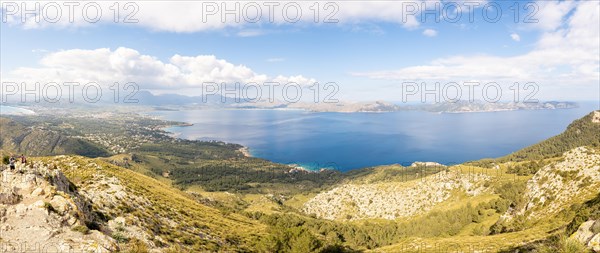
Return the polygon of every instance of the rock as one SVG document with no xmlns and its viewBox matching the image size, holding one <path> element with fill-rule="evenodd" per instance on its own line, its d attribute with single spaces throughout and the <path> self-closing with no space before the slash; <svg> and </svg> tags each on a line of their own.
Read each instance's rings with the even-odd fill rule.
<svg viewBox="0 0 600 253">
<path fill-rule="evenodd" d="M 590 240 L 587 245 L 590 248 L 595 252 L 597 253 L 600 252 L 600 233 L 596 234 L 590 239 Z"/>
<path fill-rule="evenodd" d="M 63 196 L 59 195 L 55 195 L 51 201 L 50 202 L 50 203 L 56 211 L 60 214 L 64 214 L 70 210 L 70 204 Z"/>
<path fill-rule="evenodd" d="M 24 215 L 27 211 L 29 208 L 26 206 L 22 204 L 19 204 L 15 206 L 15 213 L 18 215 Z"/>
<path fill-rule="evenodd" d="M 2 189 L 2 192 L 0 192 L 0 204 L 12 205 L 17 203 L 21 200 L 21 196 L 15 192 L 14 188 L 9 188 L 7 189 Z"/>
<path fill-rule="evenodd" d="M 587 244 L 590 239 L 594 236 L 594 234 L 591 230 L 591 228 L 595 221 L 593 220 L 589 220 L 591 221 L 587 221 L 580 225 L 578 229 L 571 237 L 575 239 L 583 244 Z"/>
<path fill-rule="evenodd" d="M 44 204 L 45 206 L 45 202 L 43 200 L 39 200 L 37 201 L 32 205 L 35 207 L 44 209 L 45 208 Z"/>
<path fill-rule="evenodd" d="M 335 220 L 349 219 L 354 220 L 376 218 L 392 220 L 399 218 L 415 216 L 429 211 L 437 204 L 447 200 L 455 190 L 460 190 L 470 195 L 477 195 L 484 191 L 483 183 L 490 179 L 488 175 L 477 174 L 466 177 L 461 173 L 456 171 L 442 172 L 416 181 L 385 183 L 343 184 L 325 192 L 320 193 L 305 203 L 301 211 L 307 214 L 314 214 L 320 218 Z"/>
<path fill-rule="evenodd" d="M 122 225 L 120 226 L 125 226 L 126 222 L 125 224 L 125 218 L 121 217 L 118 217 L 113 220 L 116 222 L 116 223 Z"/>
<path fill-rule="evenodd" d="M 44 190 L 41 188 L 39 187 L 35 189 L 31 194 L 31 196 L 36 197 L 36 196 L 40 196 L 45 194 Z"/>
<path fill-rule="evenodd" d="M 600 111 L 594 111 L 594 114 L 592 118 L 592 122 L 595 123 L 600 123 Z"/>
<path fill-rule="evenodd" d="M 598 193 L 593 191 L 600 186 L 600 153 L 589 148 L 583 147 L 578 147 L 564 153 L 561 160 L 549 164 L 539 169 L 531 179 L 527 183 L 527 189 L 524 196 L 527 201 L 523 208 L 517 209 L 508 214 L 510 220 L 519 215 L 525 215 L 528 220 L 539 220 L 562 211 L 565 206 L 570 206 L 573 199 L 583 196 L 592 196 Z"/>
<path fill-rule="evenodd" d="M 60 170 L 50 170 L 47 165 L 37 162 L 30 168 L 19 168 L 24 173 L 18 173 L 3 171 L 0 175 L 0 230 L 2 245 L 0 251 L 5 252 L 19 252 L 23 245 L 44 245 L 48 247 L 43 250 L 39 249 L 33 251 L 86 252 L 112 252 L 118 250 L 113 239 L 109 236 L 97 231 L 91 236 L 82 234 L 71 230 L 72 225 L 83 224 L 94 215 L 91 210 L 91 203 L 74 190 L 71 183 Z"/>
<path fill-rule="evenodd" d="M 435 166 L 446 167 L 446 166 L 436 162 L 422 162 L 416 161 L 411 164 L 410 167 L 415 167 L 420 166 L 431 167 Z"/>
</svg>

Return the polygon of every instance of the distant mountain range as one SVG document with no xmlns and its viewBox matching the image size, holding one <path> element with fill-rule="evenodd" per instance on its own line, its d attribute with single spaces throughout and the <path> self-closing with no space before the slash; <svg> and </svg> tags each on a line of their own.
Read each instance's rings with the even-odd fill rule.
<svg viewBox="0 0 600 253">
<path fill-rule="evenodd" d="M 75 105 L 81 106 L 114 105 L 137 105 L 154 107 L 158 110 L 172 110 L 206 108 L 260 109 L 278 109 L 305 110 L 315 112 L 340 112 L 344 113 L 367 112 L 421 111 L 445 113 L 490 112 L 501 111 L 524 110 L 566 109 L 578 107 L 577 103 L 565 101 L 526 102 L 500 102 L 492 103 L 481 101 L 466 101 L 434 103 L 400 104 L 383 101 L 373 101 L 363 102 L 341 101 L 334 103 L 297 102 L 293 103 L 276 100 L 272 101 L 263 100 L 251 102 L 218 95 L 204 96 L 188 96 L 176 94 L 165 94 L 155 95 L 148 91 L 139 91 L 131 98 L 136 102 L 130 103 L 115 103 L 112 96 L 104 96 L 96 103 L 90 103 L 82 101 L 75 101 Z M 30 102 L 21 104 L 17 98 L 10 98 L 4 105 L 19 105 L 24 106 L 35 105 L 55 107 L 70 105 L 67 100 L 60 103 L 50 103 L 41 99 L 38 103 Z"/>
<path fill-rule="evenodd" d="M 346 113 L 361 112 L 388 112 L 413 110 L 446 113 L 487 112 L 499 111 L 522 110 L 565 109 L 575 108 L 579 105 L 573 102 L 563 101 L 529 102 L 527 103 L 521 102 L 501 102 L 491 103 L 480 101 L 468 102 L 470 101 L 444 102 L 432 104 L 427 103 L 402 105 L 384 101 L 360 102 L 352 102 L 342 101 L 335 103 L 316 103 L 306 102 L 288 103 L 281 101 L 269 101 L 263 100 L 255 102 L 237 101 L 229 97 L 222 97 L 218 95 L 208 96 L 205 100 L 200 96 L 193 97 L 173 94 L 157 95 L 153 95 L 149 92 L 143 91 L 138 94 L 139 104 L 157 106 L 169 106 L 218 107 L 242 109 L 285 109 L 304 110 L 316 112 L 342 112 Z"/>
</svg>

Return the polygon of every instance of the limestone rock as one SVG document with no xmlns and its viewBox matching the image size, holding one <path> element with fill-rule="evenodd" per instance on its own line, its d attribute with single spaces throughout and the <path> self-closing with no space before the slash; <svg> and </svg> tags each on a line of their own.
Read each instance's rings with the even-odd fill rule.
<svg viewBox="0 0 600 253">
<path fill-rule="evenodd" d="M 600 252 L 600 233 L 598 233 L 594 235 L 587 244 L 587 246 L 593 250 L 595 252 Z"/>
<path fill-rule="evenodd" d="M 60 170 L 50 170 L 45 164 L 37 162 L 31 167 L 20 166 L 14 171 L 5 170 L 0 175 L 0 231 L 3 251 L 14 252 L 19 252 L 24 249 L 34 252 L 108 252 L 118 250 L 114 241 L 111 237 L 99 231 L 93 231 L 87 235 L 71 230 L 71 225 L 82 224 L 93 215 L 88 208 L 91 204 L 83 197 L 68 188 L 71 184 Z"/>
<path fill-rule="evenodd" d="M 590 220 L 581 224 L 577 231 L 572 235 L 572 238 L 576 239 L 578 241 L 584 244 L 587 244 L 594 236 L 594 234 L 591 229 L 592 225 L 596 222 L 594 220 Z"/>
</svg>

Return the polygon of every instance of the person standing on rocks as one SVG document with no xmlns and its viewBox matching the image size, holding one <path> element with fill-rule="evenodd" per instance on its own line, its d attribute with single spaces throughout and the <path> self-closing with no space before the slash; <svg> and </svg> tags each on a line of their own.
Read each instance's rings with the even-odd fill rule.
<svg viewBox="0 0 600 253">
<path fill-rule="evenodd" d="M 9 159 L 9 167 L 11 171 L 14 171 L 15 169 L 15 164 L 16 160 L 14 156 L 15 155 L 11 155 L 11 157 Z"/>
</svg>

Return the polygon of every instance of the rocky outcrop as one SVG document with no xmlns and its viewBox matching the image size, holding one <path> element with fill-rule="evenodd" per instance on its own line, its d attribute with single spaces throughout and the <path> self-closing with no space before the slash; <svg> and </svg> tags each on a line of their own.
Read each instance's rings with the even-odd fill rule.
<svg viewBox="0 0 600 253">
<path fill-rule="evenodd" d="M 263 227 L 244 216 L 235 214 L 223 215 L 220 211 L 201 204 L 186 194 L 156 180 L 101 160 L 75 156 L 56 156 L 41 158 L 31 158 L 37 161 L 29 166 L 20 166 L 14 171 L 5 170 L 0 175 L 0 252 L 165 252 L 227 252 L 248 251 L 250 243 L 258 238 L 253 234 L 248 236 L 248 241 L 236 239 L 256 231 L 260 232 Z"/>
<path fill-rule="evenodd" d="M 450 198 L 453 191 L 460 190 L 472 195 L 477 195 L 485 190 L 484 184 L 490 177 L 482 174 L 473 174 L 468 176 L 456 171 L 450 170 L 441 172 L 424 178 L 402 183 L 344 184 L 333 189 L 319 194 L 305 203 L 302 210 L 305 214 L 313 214 L 320 218 L 333 220 L 338 219 L 346 219 L 353 220 L 375 218 L 379 218 L 392 220 L 397 218 L 413 216 L 429 211 L 437 204 Z"/>
<path fill-rule="evenodd" d="M 439 163 L 435 162 L 425 162 L 415 161 L 409 166 L 412 167 L 424 166 L 427 167 L 436 167 L 434 166 L 441 167 L 447 167 Z"/>
<path fill-rule="evenodd" d="M 114 237 L 131 238 L 136 238 L 152 249 L 157 247 L 153 240 L 165 243 L 163 239 L 159 237 L 154 237 L 147 232 L 144 227 L 149 224 L 144 224 L 140 218 L 130 212 L 135 209 L 142 210 L 153 205 L 145 197 L 134 194 L 116 177 L 109 177 L 99 173 L 93 175 L 92 181 L 96 183 L 82 185 L 79 191 L 82 195 L 91 200 L 96 208 L 111 217 L 107 222 L 107 229 Z M 124 210 L 127 212 L 117 212 L 117 210 Z M 91 166 L 99 166 L 95 164 L 88 164 Z"/>
<path fill-rule="evenodd" d="M 525 196 L 527 203 L 524 208 L 515 211 L 515 215 L 526 215 L 528 219 L 538 219 L 546 215 L 551 215 L 557 213 L 574 200 L 580 198 L 585 199 L 585 195 L 593 196 L 598 193 L 598 187 L 600 187 L 600 155 L 595 150 L 583 147 L 579 147 L 565 153 L 562 160 L 545 166 L 539 170 L 527 184 L 527 188 Z"/>
<path fill-rule="evenodd" d="M 574 239 L 585 245 L 591 249 L 596 252 L 600 252 L 600 220 L 591 220 L 581 224 L 577 231 L 570 237 Z"/>
<path fill-rule="evenodd" d="M 27 251 L 44 252 L 81 252 L 114 251 L 118 249 L 113 239 L 98 230 L 89 230 L 86 225 L 91 223 L 96 218 L 91 211 L 91 203 L 75 191 L 74 187 L 59 170 L 51 169 L 41 163 L 36 163 L 30 166 L 19 165 L 16 171 L 5 170 L 0 173 L 0 237 L 1 251 L 12 252 L 23 252 Z"/>
<path fill-rule="evenodd" d="M 592 122 L 595 123 L 600 123 L 600 111 L 594 111 L 594 113 L 592 117 Z"/>
</svg>

